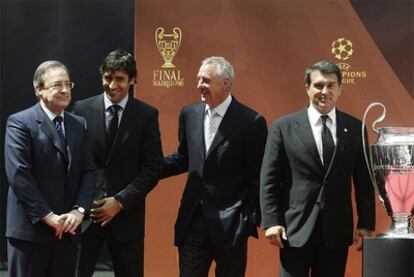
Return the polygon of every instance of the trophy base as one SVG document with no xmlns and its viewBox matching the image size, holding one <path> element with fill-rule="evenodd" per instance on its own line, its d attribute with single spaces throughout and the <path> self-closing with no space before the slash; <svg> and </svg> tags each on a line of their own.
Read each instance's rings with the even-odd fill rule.
<svg viewBox="0 0 414 277">
<path fill-rule="evenodd" d="M 375 238 L 369 237 L 364 239 L 363 243 L 362 262 L 362 277 L 414 277 L 414 272 L 413 262 L 414 260 L 414 240 L 406 239 L 402 239 L 394 238 L 396 239 Z"/>
<path fill-rule="evenodd" d="M 173 65 L 171 61 L 165 61 L 165 63 L 160 67 L 165 68 L 175 68 L 175 67 L 174 63 Z"/>
<path fill-rule="evenodd" d="M 410 230 L 410 233 L 396 233 L 392 230 L 391 229 L 377 234 L 377 237 L 380 238 L 387 238 L 394 239 L 392 238 L 405 239 L 414 239 L 414 233 L 411 232 L 414 230 Z"/>
<path fill-rule="evenodd" d="M 394 213 L 392 216 L 392 223 L 389 229 L 385 231 L 378 234 L 377 237 L 384 238 L 395 238 L 410 239 L 414 239 L 414 231 L 411 227 L 411 222 L 412 214 L 408 213 Z"/>
</svg>

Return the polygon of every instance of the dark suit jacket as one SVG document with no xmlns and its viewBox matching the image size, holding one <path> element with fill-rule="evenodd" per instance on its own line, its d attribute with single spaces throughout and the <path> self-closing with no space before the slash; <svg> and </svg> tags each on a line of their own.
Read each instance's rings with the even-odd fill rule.
<svg viewBox="0 0 414 277">
<path fill-rule="evenodd" d="M 5 164 L 9 185 L 7 208 L 7 226 L 6 237 L 29 241 L 45 243 L 55 240 L 54 230 L 41 221 L 47 215 L 51 212 L 58 214 L 67 213 L 76 205 L 89 210 L 95 191 L 95 171 L 89 138 L 85 129 L 85 122 L 82 118 L 65 112 L 64 117 L 65 134 L 67 145 L 66 152 L 60 141 L 54 125 L 38 103 L 30 108 L 10 116 L 7 122 L 5 142 Z M 74 240 L 79 240 L 79 231 Z"/>
<path fill-rule="evenodd" d="M 375 208 L 374 191 L 364 158 L 361 134 L 361 121 L 337 110 L 337 142 L 334 154 L 329 168 L 326 174 L 321 162 L 308 118 L 306 109 L 283 117 L 273 123 L 267 142 L 261 173 L 261 203 L 263 222 L 265 228 L 276 225 L 282 225 L 287 228 L 288 242 L 292 247 L 299 247 L 304 245 L 308 239 L 313 229 L 320 210 L 320 203 L 324 204 L 323 215 L 323 239 L 326 246 L 331 248 L 343 247 L 352 243 L 354 231 L 351 191 L 354 183 L 355 196 L 357 207 L 358 220 L 357 227 L 374 230 L 375 221 Z"/>
<path fill-rule="evenodd" d="M 145 211 L 145 198 L 158 182 L 159 171 L 162 164 L 162 154 L 158 118 L 158 111 L 145 103 L 130 97 L 124 110 L 115 141 L 110 150 L 107 144 L 106 139 L 104 105 L 103 94 L 75 102 L 73 111 L 86 119 L 89 133 L 91 139 L 94 159 L 99 169 L 106 174 L 106 193 L 108 197 L 113 196 L 122 203 L 124 209 L 108 224 L 117 240 L 122 241 L 131 241 L 144 237 Z"/>
<path fill-rule="evenodd" d="M 199 103 L 188 106 L 182 109 L 179 119 L 179 146 L 177 151 L 165 158 L 165 166 L 161 176 L 166 177 L 188 172 L 188 178 L 182 198 L 175 229 L 175 243 L 178 247 L 183 240 L 201 201 L 204 214 L 210 221 L 208 225 L 213 238 L 213 243 L 219 243 L 223 245 L 236 245 L 240 240 L 252 235 L 257 236 L 256 226 L 259 222 L 260 211 L 258 203 L 259 173 L 267 132 L 265 119 L 256 112 L 241 104 L 234 97 L 219 127 L 216 135 L 207 154 L 205 154 L 204 135 L 204 125 L 205 103 Z"/>
</svg>

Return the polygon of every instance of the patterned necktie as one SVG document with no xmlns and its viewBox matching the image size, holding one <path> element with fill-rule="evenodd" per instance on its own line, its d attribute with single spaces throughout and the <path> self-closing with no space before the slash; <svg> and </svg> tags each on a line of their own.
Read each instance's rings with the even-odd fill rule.
<svg viewBox="0 0 414 277">
<path fill-rule="evenodd" d="M 118 105 L 113 105 L 109 107 L 110 114 L 108 128 L 107 133 L 108 145 L 111 146 L 112 146 L 113 143 L 118 129 L 119 121 L 119 115 L 118 117 L 119 110 L 122 108 Z"/>
<path fill-rule="evenodd" d="M 335 146 L 334 143 L 332 135 L 329 128 L 327 127 L 326 122 L 329 117 L 328 115 L 323 115 L 321 116 L 322 122 L 322 129 L 321 134 L 322 142 L 323 158 L 323 162 L 325 170 L 326 171 L 327 171 L 332 158 Z"/>
<path fill-rule="evenodd" d="M 60 116 L 56 116 L 53 121 L 55 125 L 56 130 L 59 136 L 61 144 L 65 150 L 66 147 L 66 144 L 65 137 L 63 133 L 62 122 L 63 124 L 63 118 Z"/>
<path fill-rule="evenodd" d="M 206 114 L 206 127 L 207 125 L 205 136 L 205 143 L 206 153 L 207 153 L 209 149 L 214 138 L 214 136 L 217 130 L 216 122 L 215 118 L 217 117 L 217 113 L 209 109 Z"/>
</svg>

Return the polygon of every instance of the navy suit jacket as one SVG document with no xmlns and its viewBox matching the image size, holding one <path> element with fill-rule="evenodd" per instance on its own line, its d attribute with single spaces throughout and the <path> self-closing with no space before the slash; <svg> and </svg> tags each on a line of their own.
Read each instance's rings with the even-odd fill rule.
<svg viewBox="0 0 414 277">
<path fill-rule="evenodd" d="M 179 145 L 177 151 L 165 158 L 163 170 L 161 176 L 163 178 L 182 173 L 188 172 L 188 177 L 182 198 L 175 227 L 175 243 L 178 247 L 183 241 L 201 201 L 203 212 L 206 217 L 213 243 L 222 245 L 233 246 L 250 235 L 257 236 L 257 227 L 260 223 L 259 199 L 258 197 L 260 168 L 267 134 L 266 122 L 263 116 L 240 103 L 234 97 L 221 123 L 209 149 L 208 153 L 205 153 L 204 137 L 204 126 L 205 104 L 200 102 L 183 108 L 179 118 Z"/>
<path fill-rule="evenodd" d="M 64 116 L 65 136 L 67 145 L 65 150 L 59 140 L 59 137 L 54 125 L 38 103 L 30 108 L 12 115 L 8 118 L 5 139 L 5 164 L 9 187 L 7 205 L 7 224 L 6 237 L 35 242 L 47 243 L 55 240 L 54 231 L 41 220 L 51 212 L 58 214 L 66 213 L 72 210 L 74 206 L 80 206 L 89 211 L 95 191 L 95 166 L 92 155 L 90 142 L 85 127 L 85 121 L 80 117 L 65 112 Z M 75 237 L 71 236 L 75 241 L 79 241 L 79 231 Z"/>
<path fill-rule="evenodd" d="M 73 111 L 86 119 L 91 140 L 94 159 L 98 167 L 101 183 L 96 183 L 101 194 L 96 197 L 102 199 L 104 189 L 108 197 L 113 196 L 122 203 L 124 209 L 114 217 L 108 225 L 118 241 L 132 241 L 144 237 L 145 215 L 145 197 L 156 185 L 159 179 L 159 171 L 162 165 L 162 153 L 157 109 L 130 96 L 123 112 L 117 135 L 111 148 L 106 141 L 104 104 L 103 93 L 90 98 L 75 102 Z"/>
<path fill-rule="evenodd" d="M 299 247 L 304 245 L 312 232 L 323 202 L 323 240 L 326 246 L 331 248 L 342 247 L 352 244 L 353 238 L 352 183 L 354 186 L 357 212 L 358 216 L 357 227 L 373 230 L 375 225 L 375 210 L 374 189 L 369 176 L 363 154 L 361 131 L 361 123 L 358 119 L 337 110 L 337 142 L 329 169 L 325 171 L 319 155 L 307 114 L 307 108 L 274 121 L 267 142 L 261 173 L 261 202 L 263 225 L 266 228 L 276 225 L 285 226 L 287 230 L 288 244 L 294 247 Z"/>
</svg>

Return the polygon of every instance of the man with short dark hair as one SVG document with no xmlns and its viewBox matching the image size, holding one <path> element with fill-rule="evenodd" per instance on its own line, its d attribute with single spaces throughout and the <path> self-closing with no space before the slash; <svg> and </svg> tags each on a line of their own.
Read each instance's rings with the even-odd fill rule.
<svg viewBox="0 0 414 277">
<path fill-rule="evenodd" d="M 8 240 L 8 269 L 10 277 L 47 277 L 61 276 L 73 277 L 75 272 L 77 245 L 80 241 L 80 225 L 86 212 L 90 209 L 95 191 L 95 170 L 90 143 L 83 118 L 71 114 L 64 111 L 71 101 L 71 93 L 74 83 L 70 81 L 68 69 L 59 61 L 46 61 L 39 66 L 34 75 L 33 83 L 39 103 L 25 110 L 10 116 L 7 122 L 5 142 L 5 165 L 9 186 L 7 205 L 7 225 L 6 236 Z"/>
<path fill-rule="evenodd" d="M 267 133 L 266 121 L 260 114 L 237 101 L 231 93 L 234 71 L 232 65 L 222 57 L 210 57 L 203 60 L 197 76 L 198 82 L 197 87 L 201 96 L 202 103 L 198 103 L 187 106 L 182 109 L 179 120 L 179 145 L 177 151 L 165 158 L 165 165 L 161 177 L 167 177 L 188 172 L 188 178 L 182 198 L 175 229 L 175 242 L 179 252 L 180 277 L 207 277 L 213 259 L 216 264 L 216 277 L 244 277 L 247 260 L 247 243 L 249 236 L 257 236 L 257 227 L 260 223 L 260 216 L 258 192 L 260 167 Z"/>
<path fill-rule="evenodd" d="M 100 68 L 104 93 L 75 103 L 73 110 L 86 119 L 91 140 L 94 158 L 98 167 L 97 194 L 94 202 L 95 206 L 91 211 L 92 224 L 85 226 L 85 231 L 82 236 L 82 248 L 80 262 L 80 276 L 92 276 L 95 269 L 95 265 L 104 241 L 106 242 L 113 262 L 115 276 L 122 277 L 136 277 L 143 276 L 145 207 L 145 198 L 158 182 L 160 168 L 162 164 L 162 154 L 157 110 L 149 105 L 130 96 L 129 91 L 136 81 L 136 62 L 131 53 L 118 49 L 108 54 L 104 59 Z"/>
<path fill-rule="evenodd" d="M 266 146 L 261 172 L 261 183 L 260 198 L 262 211 L 263 225 L 266 230 L 265 235 L 270 243 L 280 248 L 281 270 L 281 277 L 339 277 L 344 276 L 349 245 L 354 241 L 358 250 L 362 249 L 360 237 L 370 236 L 375 224 L 375 208 L 374 191 L 364 159 L 361 132 L 361 121 L 336 109 L 336 104 L 341 91 L 341 72 L 334 63 L 326 61 L 320 61 L 305 71 L 305 86 L 310 102 L 309 106 L 302 110 L 285 116 L 273 122 Z M 354 187 L 358 218 L 355 235 L 353 239 L 352 183 Z"/>
</svg>

